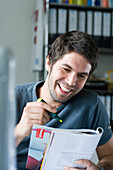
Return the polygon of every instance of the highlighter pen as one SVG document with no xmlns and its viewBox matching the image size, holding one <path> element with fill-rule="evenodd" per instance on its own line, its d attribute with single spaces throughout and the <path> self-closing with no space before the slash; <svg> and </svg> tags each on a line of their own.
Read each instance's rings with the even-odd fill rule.
<svg viewBox="0 0 113 170">
<path fill-rule="evenodd" d="M 50 117 L 54 119 L 54 118 L 61 122 L 62 124 L 62 121 L 58 115 L 54 113 L 52 113 L 46 110 L 50 116 Z M 40 98 L 36 101 L 38 102 L 42 102 L 47 103 L 41 98 Z"/>
</svg>

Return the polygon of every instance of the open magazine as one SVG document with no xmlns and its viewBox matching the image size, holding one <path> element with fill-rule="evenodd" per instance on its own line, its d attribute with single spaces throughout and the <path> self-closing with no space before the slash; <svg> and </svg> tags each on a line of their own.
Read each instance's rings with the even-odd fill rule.
<svg viewBox="0 0 113 170">
<path fill-rule="evenodd" d="M 48 170 L 63 170 L 63 167 L 66 166 L 82 168 L 86 168 L 83 166 L 75 164 L 75 160 L 82 159 L 86 159 L 90 160 L 92 157 L 98 144 L 103 132 L 103 130 L 100 126 L 97 130 L 85 129 L 61 129 L 53 128 L 45 126 L 37 125 L 33 125 L 30 142 L 26 167 L 28 169 L 37 170 L 35 169 Z"/>
</svg>

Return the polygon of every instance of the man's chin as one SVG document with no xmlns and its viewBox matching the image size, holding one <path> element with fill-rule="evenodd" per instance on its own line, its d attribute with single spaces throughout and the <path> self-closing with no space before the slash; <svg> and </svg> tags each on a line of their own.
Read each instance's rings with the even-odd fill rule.
<svg viewBox="0 0 113 170">
<path fill-rule="evenodd" d="M 66 102 L 74 96 L 71 96 L 67 98 L 59 98 L 55 99 L 56 102 L 61 103 L 65 103 Z"/>
<path fill-rule="evenodd" d="M 74 96 L 80 92 L 81 91 L 77 91 L 77 92 L 65 98 L 60 98 L 56 100 L 60 103 L 65 103 L 66 102 Z"/>
<path fill-rule="evenodd" d="M 55 102 L 59 103 L 60 104 L 64 103 L 68 100 L 64 99 L 58 98 L 53 98 Z"/>
<path fill-rule="evenodd" d="M 76 91 L 76 92 L 72 94 L 72 92 L 70 95 L 64 96 L 66 95 L 58 96 L 59 95 L 55 96 L 57 95 L 53 96 L 51 95 L 55 102 L 60 103 L 65 103 L 66 102 L 74 96 L 80 92 L 78 91 Z"/>
</svg>

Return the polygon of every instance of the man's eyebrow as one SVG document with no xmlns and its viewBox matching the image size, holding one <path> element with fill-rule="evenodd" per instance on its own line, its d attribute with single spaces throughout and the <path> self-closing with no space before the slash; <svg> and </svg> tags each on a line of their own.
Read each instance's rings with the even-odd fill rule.
<svg viewBox="0 0 113 170">
<path fill-rule="evenodd" d="M 73 68 L 71 66 L 67 64 L 63 64 L 63 66 L 65 66 L 71 69 Z"/>
<path fill-rule="evenodd" d="M 78 73 L 84 75 L 89 76 L 89 73 L 85 72 L 80 72 L 82 73 Z"/>
<path fill-rule="evenodd" d="M 70 65 L 66 64 L 63 64 L 63 66 L 65 66 L 69 68 L 69 69 L 73 69 Z M 88 76 L 90 74 L 86 72 L 81 72 L 78 74 L 82 74 Z"/>
</svg>

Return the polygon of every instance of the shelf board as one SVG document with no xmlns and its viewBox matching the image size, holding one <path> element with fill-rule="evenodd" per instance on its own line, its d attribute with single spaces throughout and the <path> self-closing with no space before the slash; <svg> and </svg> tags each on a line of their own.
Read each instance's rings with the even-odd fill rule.
<svg viewBox="0 0 113 170">
<path fill-rule="evenodd" d="M 98 53 L 101 55 L 107 55 L 105 54 L 109 55 L 107 54 L 112 55 L 113 55 L 113 49 L 109 48 L 98 48 Z M 52 45 L 45 45 L 45 48 L 49 48 L 50 49 Z"/>
<path fill-rule="evenodd" d="M 98 50 L 99 54 L 105 55 L 103 54 L 107 55 L 105 54 L 113 55 L 113 49 L 109 48 L 98 48 Z"/>
<path fill-rule="evenodd" d="M 68 4 L 60 3 L 52 3 L 50 2 L 49 4 L 50 8 L 55 8 L 53 7 L 58 8 L 65 8 L 69 9 L 67 8 L 71 9 L 69 8 L 73 9 L 71 8 L 76 9 L 81 9 L 87 11 L 87 10 L 98 11 L 109 11 L 110 12 L 111 11 L 112 13 L 113 9 L 113 8 L 109 7 L 110 8 L 105 7 L 95 6 L 87 6 L 83 5 L 85 6 L 81 5 Z"/>
</svg>

